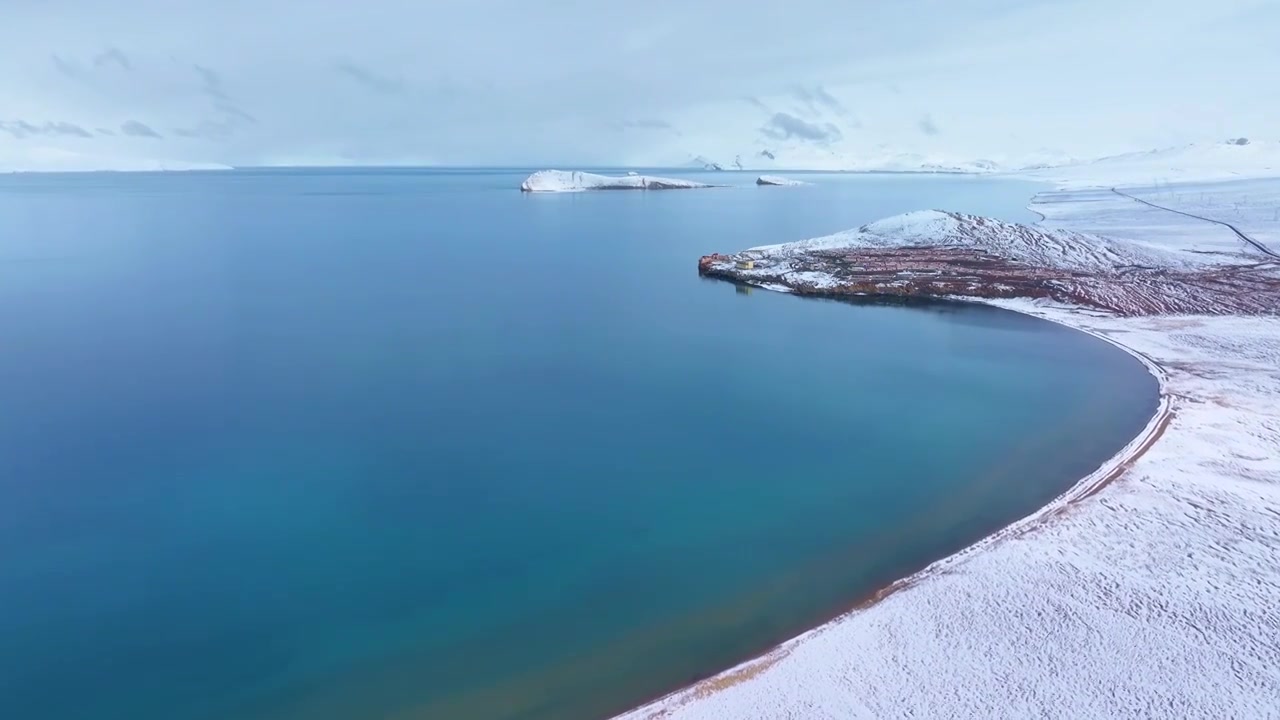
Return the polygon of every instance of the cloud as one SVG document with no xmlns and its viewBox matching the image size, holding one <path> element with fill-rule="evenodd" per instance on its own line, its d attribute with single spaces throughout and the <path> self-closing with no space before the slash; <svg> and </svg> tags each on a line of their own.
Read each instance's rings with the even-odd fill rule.
<svg viewBox="0 0 1280 720">
<path fill-rule="evenodd" d="M 791 88 L 791 95 L 804 104 L 811 113 L 821 114 L 824 109 L 839 115 L 847 114 L 847 110 L 841 102 L 820 85 L 809 88 L 802 85 Z"/>
<path fill-rule="evenodd" d="M 338 73 L 347 77 L 365 88 L 384 95 L 400 94 L 406 89 L 402 80 L 380 74 L 366 67 L 350 61 L 341 61 L 335 64 L 334 68 Z"/>
<path fill-rule="evenodd" d="M 33 136 L 64 137 L 93 138 L 92 133 L 77 124 L 63 121 L 47 121 L 41 124 L 35 124 L 22 119 L 13 121 L 0 121 L 0 131 L 8 133 L 18 140 Z"/>
<path fill-rule="evenodd" d="M 73 62 L 66 59 L 56 54 L 51 54 L 50 59 L 56 70 L 63 75 L 71 78 L 78 79 L 82 77 L 83 73 L 80 67 Z"/>
<path fill-rule="evenodd" d="M 233 128 L 224 123 L 220 123 L 213 121 L 205 121 L 193 127 L 181 127 L 172 129 L 172 134 L 179 137 L 194 139 L 205 139 L 217 141 L 226 141 L 234 134 Z"/>
<path fill-rule="evenodd" d="M 641 119 L 639 120 L 629 120 L 621 122 L 621 127 L 625 129 L 666 130 L 674 129 L 672 125 L 665 121 L 657 119 Z"/>
<path fill-rule="evenodd" d="M 779 112 L 774 114 L 766 124 L 759 131 L 766 136 L 775 140 L 797 139 L 816 142 L 823 144 L 841 140 L 843 135 L 837 126 L 829 123 L 822 125 L 807 122 L 787 113 Z"/>
<path fill-rule="evenodd" d="M 834 112 L 841 115 L 846 114 L 847 110 L 841 102 L 820 85 L 815 87 L 814 94 L 817 101 L 826 106 Z"/>
<path fill-rule="evenodd" d="M 120 128 L 120 132 L 126 136 L 159 139 L 163 136 L 150 127 L 136 120 L 129 120 L 121 124 Z"/>
<path fill-rule="evenodd" d="M 116 68 L 131 73 L 134 69 L 133 61 L 120 50 L 114 47 L 110 47 L 92 56 L 87 65 L 64 57 L 56 53 L 49 56 L 50 60 L 58 74 L 80 81 L 89 81 L 95 72 Z"/>
<path fill-rule="evenodd" d="M 133 65 L 127 56 L 117 48 L 111 47 L 93 57 L 93 64 L 95 68 L 103 68 L 112 65 L 114 65 L 126 71 L 133 71 Z"/>
<path fill-rule="evenodd" d="M 529 3 L 511 0 L 441 3 L 384 0 L 328 5 L 319 13 L 303 0 L 255 0 L 251 15 L 237 2 L 192 1 L 185 12 L 172 12 L 172 0 L 74 0 L 68 3 L 0 0 L 0 67 L 26 69 L 0 74 L 0 118 L 42 124 L 49 117 L 112 130 L 116 137 L 97 135 L 96 148 L 142 157 L 164 150 L 182 159 L 244 164 L 332 157 L 356 147 L 381 160 L 427 156 L 449 164 L 674 163 L 693 152 L 718 158 L 747 157 L 767 146 L 783 159 L 783 143 L 832 150 L 854 162 L 882 142 L 898 153 L 941 153 L 961 159 L 1006 154 L 1011 163 L 1046 141 L 1079 158 L 1192 142 L 1224 135 L 1273 136 L 1280 95 L 1257 92 L 1275 75 L 1277 48 L 1269 34 L 1280 16 L 1276 0 L 1166 0 L 1164 13 L 1150 13 L 1151 0 L 901 0 L 795 0 L 782 12 L 754 9 L 734 0 L 701 0 L 655 11 L 652 4 Z M 119 133 L 120 122 L 135 117 L 171 140 L 201 138 L 190 142 L 146 143 Z M 736 40 L 691 63 L 688 49 L 725 36 Z M 656 117 L 678 126 L 680 142 L 673 131 L 637 124 Z M 73 147 L 86 141 L 73 133 L 44 143 Z M 851 42 L 848 27 L 871 27 L 875 28 Z M 33 131 L 11 124 L 1 139 Z M 528 28 L 538 27 L 538 49 L 528 44 Z M 932 107 L 946 110 L 942 117 L 920 121 Z"/>
<path fill-rule="evenodd" d="M 930 115 L 926 115 L 918 121 L 918 128 L 925 134 L 931 136 L 940 134 L 940 130 Z"/>
<path fill-rule="evenodd" d="M 228 101 L 216 101 L 214 105 L 215 110 L 232 118 L 241 120 L 250 123 L 257 123 L 257 118 L 238 106 Z"/>
<path fill-rule="evenodd" d="M 197 127 L 179 128 L 174 130 L 174 134 L 184 137 L 201 137 L 218 140 L 224 140 L 234 134 L 237 128 L 245 123 L 256 124 L 257 118 L 234 101 L 224 87 L 222 77 L 215 69 L 199 64 L 192 64 L 192 68 L 200 79 L 200 91 L 210 99 L 214 113 L 214 117 L 202 121 Z"/>
<path fill-rule="evenodd" d="M 213 69 L 197 64 L 193 64 L 192 67 L 201 80 L 201 89 L 207 95 L 216 100 L 228 101 L 229 99 L 222 86 L 221 76 Z"/>
<path fill-rule="evenodd" d="M 205 119 L 193 126 L 172 128 L 172 134 L 179 137 L 188 138 L 197 138 L 210 140 L 218 142 L 224 142 L 230 140 L 244 123 L 236 117 L 220 115 L 215 117 Z"/>
</svg>

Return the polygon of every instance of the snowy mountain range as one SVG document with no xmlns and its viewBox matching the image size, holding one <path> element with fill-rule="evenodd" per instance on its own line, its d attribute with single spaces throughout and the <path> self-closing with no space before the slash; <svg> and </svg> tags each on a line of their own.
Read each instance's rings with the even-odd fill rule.
<svg viewBox="0 0 1280 720">
<path fill-rule="evenodd" d="M 991 173 L 1001 168 L 996 162 L 984 159 L 966 160 L 913 153 L 896 153 L 886 149 L 867 156 L 857 156 L 828 149 L 809 146 L 765 148 L 746 153 L 736 153 L 730 157 L 709 156 L 701 154 L 692 156 L 681 166 L 709 170 L 797 170 L 875 172 Z"/>
<path fill-rule="evenodd" d="M 799 170 L 872 172 L 1004 174 L 1053 182 L 1062 186 L 1159 184 L 1182 181 L 1270 177 L 1280 175 L 1280 141 L 1234 138 L 1214 143 L 1202 143 L 1081 160 L 1050 151 L 1009 164 L 987 159 L 965 159 L 933 154 L 898 152 L 884 145 L 870 152 L 857 153 L 805 143 L 779 143 L 729 155 L 691 154 L 677 166 L 705 170 L 734 170 L 767 171 Z M 120 157 L 76 152 L 46 147 L 25 148 L 22 153 L 5 152 L 14 149 L 0 142 L 0 172 L 31 171 L 163 170 L 224 169 L 225 165 L 158 158 Z"/>
<path fill-rule="evenodd" d="M 1212 180 L 1280 176 L 1280 142 L 1233 138 L 1217 143 L 1201 143 L 1083 160 L 1047 153 L 1044 157 L 1004 166 L 988 159 L 961 160 L 914 153 L 895 153 L 886 149 L 878 153 L 857 156 L 809 146 L 794 146 L 760 150 L 723 159 L 704 155 L 692 156 L 684 166 L 710 170 L 760 170 L 791 169 L 869 172 L 973 173 L 978 174 L 1002 173 L 1072 185 L 1106 182 L 1110 184 L 1154 184 L 1184 180 Z"/>
</svg>

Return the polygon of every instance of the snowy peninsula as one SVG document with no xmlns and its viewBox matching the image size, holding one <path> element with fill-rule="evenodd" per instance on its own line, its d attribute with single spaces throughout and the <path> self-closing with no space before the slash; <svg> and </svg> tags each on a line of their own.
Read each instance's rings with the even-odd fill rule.
<svg viewBox="0 0 1280 720">
<path fill-rule="evenodd" d="M 755 248 L 733 255 L 709 255 L 699 261 L 700 274 L 804 294 L 1046 299 L 1109 311 L 1120 315 L 1264 313 L 1280 307 L 1280 275 L 1275 260 L 1259 253 L 1193 254 L 1138 242 L 1060 229 L 1041 229 L 992 219 L 942 211 L 921 211 L 886 219 L 849 232 L 787 244 Z"/>
<path fill-rule="evenodd" d="M 576 192 L 600 190 L 660 190 L 709 188 L 713 185 L 688 180 L 656 177 L 634 174 L 622 176 L 610 176 L 574 171 L 544 170 L 533 173 L 521 183 L 521 190 L 525 192 Z"/>
<path fill-rule="evenodd" d="M 1234 146 L 1125 157 L 1053 173 L 1060 189 L 1036 195 L 1030 207 L 1044 218 L 1034 227 L 942 211 L 914 212 L 827 237 L 701 258 L 702 274 L 796 294 L 946 297 L 990 303 L 1067 325 L 1109 341 L 1142 360 L 1162 384 L 1161 406 L 1144 431 L 1117 455 L 1041 511 L 884 589 L 845 615 L 744 664 L 620 716 L 626 720 L 937 717 L 1272 717 L 1280 678 L 1280 451 L 1280 171 L 1259 179 L 1222 181 L 1263 174 L 1270 162 L 1264 149 Z M 1182 183 L 1115 187 L 1139 178 L 1177 177 Z M 1216 166 L 1204 158 L 1246 158 L 1241 167 Z"/>
</svg>

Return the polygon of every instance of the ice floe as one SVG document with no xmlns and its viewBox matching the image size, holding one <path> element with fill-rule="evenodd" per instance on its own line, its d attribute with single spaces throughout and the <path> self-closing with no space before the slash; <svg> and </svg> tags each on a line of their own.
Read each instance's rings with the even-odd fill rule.
<svg viewBox="0 0 1280 720">
<path fill-rule="evenodd" d="M 577 171 L 544 170 L 533 173 L 521 183 L 521 190 L 527 192 L 577 192 L 597 190 L 657 190 L 710 188 L 714 185 L 682 179 L 655 177 L 629 173 L 623 176 L 610 176 Z"/>
<path fill-rule="evenodd" d="M 756 184 L 760 186 L 801 186 L 809 184 L 805 182 L 774 175 L 761 175 L 756 179 Z"/>
</svg>

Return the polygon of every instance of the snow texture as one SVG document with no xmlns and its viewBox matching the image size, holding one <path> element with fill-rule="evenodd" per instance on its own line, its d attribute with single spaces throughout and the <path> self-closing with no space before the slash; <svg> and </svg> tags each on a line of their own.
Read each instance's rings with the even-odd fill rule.
<svg viewBox="0 0 1280 720">
<path fill-rule="evenodd" d="M 1064 229 L 1044 229 L 964 214 L 931 210 L 913 212 L 874 222 L 854 230 L 798 242 L 752 248 L 743 254 L 759 259 L 778 259 L 819 250 L 852 250 L 868 248 L 894 248 L 918 246 L 975 248 L 1005 258 L 1037 266 L 1078 271 L 1110 271 L 1117 267 L 1134 265 L 1184 268 L 1205 265 L 1208 261 L 1190 254 L 1173 252 L 1160 247 L 1130 240 L 1084 234 Z"/>
<path fill-rule="evenodd" d="M 1273 252 L 1280 252 L 1280 185 L 1268 178 L 1217 183 L 1184 183 L 1143 188 L 1129 188 L 1124 192 L 1153 204 L 1229 224 L 1270 248 Z M 1227 233 L 1238 246 L 1239 239 L 1220 225 L 1215 230 Z M 1206 230 L 1214 229 L 1210 226 L 1198 226 Z"/>
<path fill-rule="evenodd" d="M 1055 167 L 1031 169 L 1017 172 L 1019 176 L 1050 181 L 1064 187 L 1076 188 L 1166 184 L 1173 182 L 1204 182 L 1251 178 L 1264 178 L 1280 176 L 1280 141 L 1252 141 L 1242 145 L 1233 140 L 1218 143 L 1198 144 L 1113 156 L 1087 162 Z"/>
<path fill-rule="evenodd" d="M 521 185 L 521 190 L 527 192 L 577 192 L 595 190 L 645 190 L 710 188 L 715 186 L 689 180 L 654 177 L 631 173 L 617 177 L 574 171 L 544 170 L 533 173 Z"/>
<path fill-rule="evenodd" d="M 1142 238 L 1154 238 L 1160 246 L 1204 256 L 1214 263 L 1240 262 L 1242 252 L 1246 258 L 1258 258 L 1258 248 L 1249 244 L 1233 231 L 1233 227 L 1274 253 L 1280 253 L 1280 182 L 1274 179 L 1249 180 L 1131 187 L 1122 189 L 1070 190 L 1040 193 L 1030 208 L 1042 216 L 1044 226 L 1081 228 L 1091 233 L 1143 242 Z M 1199 223 L 1179 213 L 1204 218 Z"/>
<path fill-rule="evenodd" d="M 624 720 L 817 719 L 889 717 L 1076 718 L 1280 718 L 1280 466 L 1280 315 L 1126 317 L 1027 300 L 997 300 L 992 303 L 1051 320 L 1106 338 L 1143 359 L 1162 382 L 1162 407 L 1147 429 L 1116 457 L 1041 512 L 883 591 L 880 599 L 729 671 L 621 716 Z M 1189 254 L 1197 233 L 1215 227 L 1182 215 L 1156 220 L 1144 205 L 1112 196 L 1055 193 L 1049 221 L 1059 230 L 1092 239 L 1101 228 L 1121 229 L 1127 238 L 1111 241 L 1107 254 L 1124 242 L 1145 252 L 1159 248 L 1166 231 L 1176 230 L 1169 255 Z M 820 241 L 878 243 L 929 233 L 949 238 L 957 221 L 944 213 L 914 213 Z M 1231 189 L 1207 187 L 1217 202 L 1236 197 Z M 1276 231 L 1256 213 L 1250 214 L 1255 231 Z M 1264 191 L 1277 192 L 1280 181 L 1272 181 Z M 1204 241 L 1217 251 L 1217 237 Z"/>
</svg>

